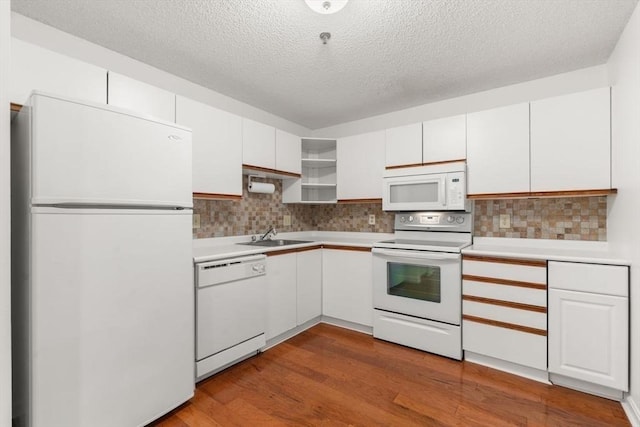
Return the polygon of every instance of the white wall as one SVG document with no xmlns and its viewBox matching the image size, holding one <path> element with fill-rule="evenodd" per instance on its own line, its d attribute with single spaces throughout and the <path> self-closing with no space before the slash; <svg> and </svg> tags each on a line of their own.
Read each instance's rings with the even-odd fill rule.
<svg viewBox="0 0 640 427">
<path fill-rule="evenodd" d="M 606 86 L 609 84 L 606 65 L 600 65 L 531 81 L 498 88 L 402 110 L 320 129 L 313 131 L 312 136 L 319 137 L 341 137 L 389 128 L 413 123 L 508 105 Z"/>
<path fill-rule="evenodd" d="M 136 60 L 51 27 L 16 13 L 11 13 L 11 33 L 13 37 L 104 68 L 156 86 L 229 112 L 261 122 L 301 136 L 306 136 L 310 134 L 310 130 L 295 123 L 193 83 Z"/>
<path fill-rule="evenodd" d="M 10 279 L 10 148 L 10 118 L 9 107 L 8 81 L 10 50 L 10 1 L 0 1 L 0 107 L 0 160 L 0 426 L 7 427 L 11 425 L 11 364 Z"/>
<path fill-rule="evenodd" d="M 613 186 L 619 189 L 619 194 L 610 199 L 607 225 L 608 241 L 612 244 L 623 249 L 627 257 L 632 260 L 631 275 L 631 365 L 631 392 L 627 399 L 628 406 L 624 409 L 634 408 L 636 416 L 640 416 L 640 224 L 637 219 L 640 208 L 640 7 L 636 7 L 608 63 L 609 73 L 612 86 L 612 175 Z"/>
</svg>

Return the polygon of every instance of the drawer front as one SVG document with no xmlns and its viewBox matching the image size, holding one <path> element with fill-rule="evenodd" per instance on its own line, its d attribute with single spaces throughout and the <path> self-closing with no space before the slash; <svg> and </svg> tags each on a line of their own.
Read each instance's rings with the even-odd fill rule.
<svg viewBox="0 0 640 427">
<path fill-rule="evenodd" d="M 547 370 L 547 338 L 543 336 L 479 323 L 471 321 L 463 320 L 463 349 L 518 364 L 542 370 Z"/>
<path fill-rule="evenodd" d="M 620 266 L 589 264 L 562 262 L 549 262 L 549 288 L 609 295 L 627 297 L 629 293 L 628 279 L 629 275 L 629 269 L 625 266 Z"/>
<path fill-rule="evenodd" d="M 528 304 L 543 307 L 547 307 L 547 290 L 491 283 L 469 280 L 463 280 L 463 294 L 468 295 L 512 302 Z"/>
<path fill-rule="evenodd" d="M 537 261 L 534 263 L 540 265 L 526 265 L 505 263 L 489 261 L 483 261 L 463 258 L 463 275 L 475 276 L 536 284 L 545 285 L 547 281 L 546 266 L 544 266 Z"/>
<path fill-rule="evenodd" d="M 463 315 L 467 315 L 500 322 L 517 325 L 540 330 L 546 331 L 547 327 L 547 319 L 546 310 L 543 312 L 539 312 L 528 310 L 468 300 L 463 297 Z"/>
</svg>

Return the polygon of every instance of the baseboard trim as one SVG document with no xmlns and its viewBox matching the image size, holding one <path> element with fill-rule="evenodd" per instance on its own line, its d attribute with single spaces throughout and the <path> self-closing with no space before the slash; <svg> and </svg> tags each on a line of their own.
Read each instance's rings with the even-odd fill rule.
<svg viewBox="0 0 640 427">
<path fill-rule="evenodd" d="M 546 384 L 551 385 L 551 382 L 549 381 L 548 372 L 499 359 L 465 350 L 464 353 L 464 360 L 468 362 L 479 364 L 485 366 L 529 379 Z"/>
<path fill-rule="evenodd" d="M 325 323 L 336 326 L 362 333 L 368 334 L 369 335 L 373 335 L 373 330 L 372 326 L 366 326 L 361 324 L 343 320 L 323 315 L 321 319 L 321 323 Z"/>
<path fill-rule="evenodd" d="M 621 402 L 622 407 L 629 421 L 633 427 L 640 427 L 640 408 L 636 402 L 632 399 L 630 395 L 627 394 L 625 398 Z"/>
</svg>

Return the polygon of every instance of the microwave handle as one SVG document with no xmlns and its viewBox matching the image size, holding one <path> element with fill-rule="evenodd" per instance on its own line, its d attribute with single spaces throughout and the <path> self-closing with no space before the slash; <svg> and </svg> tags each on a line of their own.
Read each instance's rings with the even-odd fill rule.
<svg viewBox="0 0 640 427">
<path fill-rule="evenodd" d="M 444 261 L 453 260 L 460 260 L 460 254 L 454 253 L 436 253 L 424 251 L 417 253 L 415 251 L 399 250 L 388 250 L 380 248 L 373 248 L 372 251 L 375 254 L 379 254 L 386 257 L 395 258 L 407 258 L 425 260 L 440 260 Z"/>
</svg>

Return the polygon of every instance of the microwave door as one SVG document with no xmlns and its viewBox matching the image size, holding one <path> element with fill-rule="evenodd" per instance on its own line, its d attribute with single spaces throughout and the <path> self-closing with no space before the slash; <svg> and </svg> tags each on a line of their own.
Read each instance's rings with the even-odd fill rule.
<svg viewBox="0 0 640 427">
<path fill-rule="evenodd" d="M 389 211 L 427 210 L 442 209 L 446 204 L 446 196 L 445 177 L 440 175 L 435 176 L 430 176 L 386 178 L 384 192 L 383 209 Z"/>
</svg>

